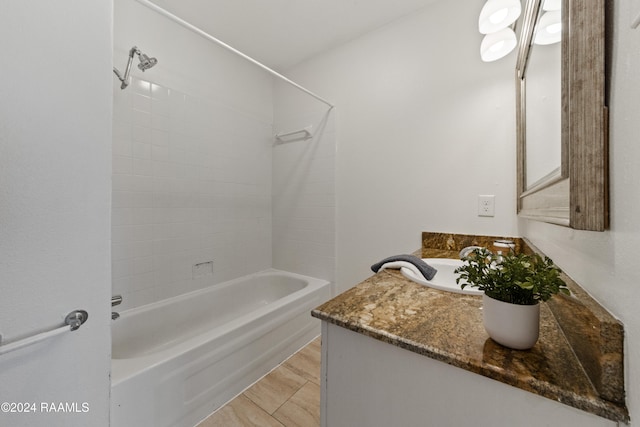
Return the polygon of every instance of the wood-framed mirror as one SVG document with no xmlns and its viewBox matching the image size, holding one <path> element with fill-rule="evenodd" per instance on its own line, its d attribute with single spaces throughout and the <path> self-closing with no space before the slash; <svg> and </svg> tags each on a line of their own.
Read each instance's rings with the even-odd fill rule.
<svg viewBox="0 0 640 427">
<path fill-rule="evenodd" d="M 524 12 L 520 26 L 519 48 L 516 66 L 517 185 L 517 204 L 519 217 L 557 224 L 583 230 L 602 231 L 608 227 L 608 113 L 605 102 L 605 0 L 562 0 L 561 13 L 560 72 L 560 104 L 554 100 L 546 103 L 559 109 L 560 123 L 544 122 L 545 115 L 526 110 L 545 102 L 527 102 L 527 92 L 529 65 L 533 69 L 531 58 L 540 54 L 535 50 L 546 47 L 533 44 L 537 25 L 543 14 L 543 0 L 525 0 Z M 553 128 L 551 132 L 540 137 L 543 142 L 556 141 L 553 146 L 532 150 L 536 131 L 547 127 Z M 531 88 L 531 96 L 540 92 L 537 81 Z M 533 164 L 537 159 L 551 160 L 549 164 Z M 536 69 L 544 68 L 536 64 Z"/>
</svg>

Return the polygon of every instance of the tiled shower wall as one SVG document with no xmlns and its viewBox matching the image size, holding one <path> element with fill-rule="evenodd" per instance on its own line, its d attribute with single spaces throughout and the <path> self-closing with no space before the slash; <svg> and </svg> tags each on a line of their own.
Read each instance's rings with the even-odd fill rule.
<svg viewBox="0 0 640 427">
<path fill-rule="evenodd" d="M 272 127 L 264 119 L 215 101 L 184 93 L 171 88 L 134 78 L 130 87 L 123 91 L 114 83 L 112 256 L 113 294 L 123 294 L 124 302 L 120 308 L 131 308 L 272 267 L 271 210 Z"/>
<path fill-rule="evenodd" d="M 333 165 L 335 146 L 332 121 L 311 97 L 296 90 L 275 88 L 272 76 L 237 56 L 135 2 L 128 0 L 114 0 L 114 65 L 122 71 L 130 48 L 135 45 L 158 60 L 158 65 L 143 73 L 132 67 L 133 83 L 123 91 L 114 75 L 112 265 L 114 294 L 122 294 L 125 302 L 115 310 L 139 306 L 272 267 L 332 280 L 335 273 Z M 314 125 L 315 136 L 312 140 L 274 146 L 273 132 L 299 125 Z M 277 109 L 279 121 L 273 121 Z"/>
<path fill-rule="evenodd" d="M 302 129 L 310 126 L 313 137 L 309 139 L 295 138 L 275 145 L 273 149 L 273 267 L 335 282 L 336 250 L 336 207 L 335 178 L 336 142 L 335 111 L 304 94 L 278 82 L 275 92 L 274 132 L 287 132 Z"/>
</svg>

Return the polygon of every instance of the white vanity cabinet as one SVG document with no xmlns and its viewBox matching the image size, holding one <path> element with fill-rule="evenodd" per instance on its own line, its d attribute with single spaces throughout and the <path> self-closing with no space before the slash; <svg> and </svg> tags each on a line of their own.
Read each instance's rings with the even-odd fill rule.
<svg viewBox="0 0 640 427">
<path fill-rule="evenodd" d="M 597 427 L 622 425 L 615 422 L 477 374 L 381 341 L 328 322 L 322 321 L 321 427 L 409 427 L 414 426 L 491 427 L 514 426 L 521 427 L 560 426 Z"/>
</svg>

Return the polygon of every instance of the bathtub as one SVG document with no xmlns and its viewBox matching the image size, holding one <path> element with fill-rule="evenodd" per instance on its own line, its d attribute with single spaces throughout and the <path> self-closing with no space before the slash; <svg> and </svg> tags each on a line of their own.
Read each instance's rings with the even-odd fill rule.
<svg viewBox="0 0 640 427">
<path fill-rule="evenodd" d="M 268 270 L 123 312 L 112 324 L 111 427 L 150 425 L 155 427 L 172 426 L 193 426 L 268 372 L 320 333 L 319 322 L 310 316 L 310 311 L 331 297 L 330 283 L 323 280 L 276 270 Z"/>
</svg>

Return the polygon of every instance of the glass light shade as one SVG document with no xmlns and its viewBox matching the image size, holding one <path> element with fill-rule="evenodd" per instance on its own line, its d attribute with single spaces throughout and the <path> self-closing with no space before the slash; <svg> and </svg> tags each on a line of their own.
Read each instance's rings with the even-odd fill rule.
<svg viewBox="0 0 640 427">
<path fill-rule="evenodd" d="M 561 10 L 561 6 L 562 0 L 545 0 L 542 7 L 544 11 L 554 11 Z"/>
<path fill-rule="evenodd" d="M 541 17 L 535 29 L 534 44 L 541 45 L 548 45 L 560 42 L 562 34 L 561 21 L 561 11 L 550 11 L 544 13 Z"/>
<path fill-rule="evenodd" d="M 480 47 L 481 55 L 481 59 L 485 62 L 492 62 L 505 56 L 509 53 L 516 47 L 517 43 L 515 32 L 510 28 L 507 27 L 495 33 L 487 34 L 483 39 Z"/>
<path fill-rule="evenodd" d="M 521 13 L 521 5 L 520 0 L 488 0 L 482 8 L 479 18 L 479 29 L 480 33 L 485 34 L 493 33 L 501 30 L 507 27 L 517 20 Z"/>
</svg>

